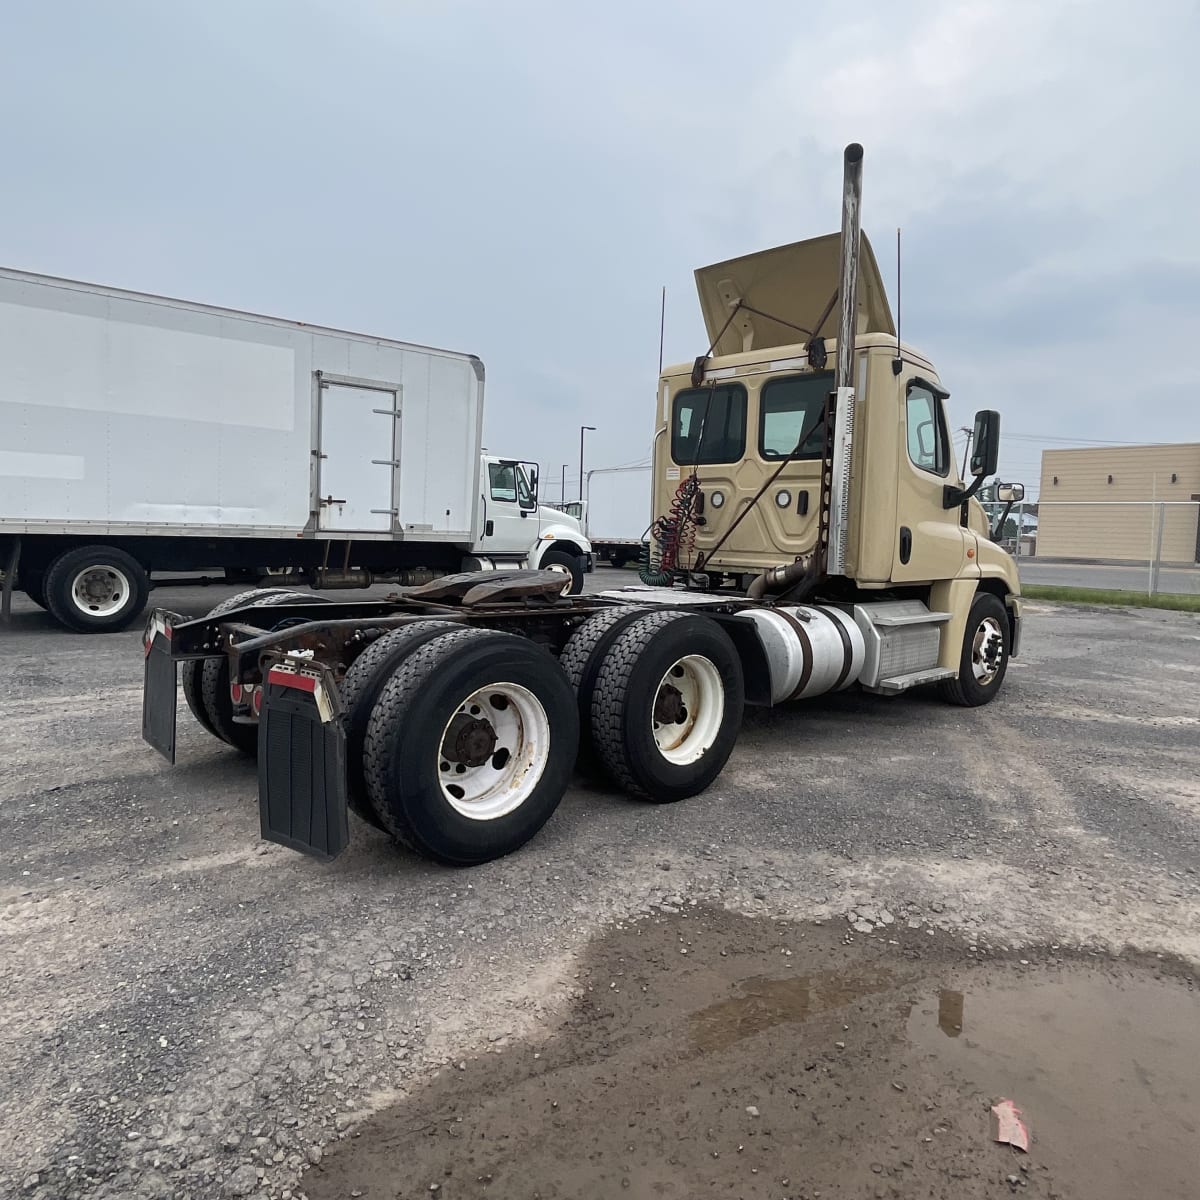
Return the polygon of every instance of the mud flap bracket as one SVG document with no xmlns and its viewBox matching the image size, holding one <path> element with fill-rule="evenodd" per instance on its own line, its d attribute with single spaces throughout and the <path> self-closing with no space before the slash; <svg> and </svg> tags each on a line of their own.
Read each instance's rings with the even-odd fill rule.
<svg viewBox="0 0 1200 1200">
<path fill-rule="evenodd" d="M 261 837 L 327 862 L 339 856 L 349 845 L 345 737 L 335 679 L 326 667 L 306 660 L 286 660 L 270 669 L 265 680 L 258 746 L 258 772 Z"/>
</svg>

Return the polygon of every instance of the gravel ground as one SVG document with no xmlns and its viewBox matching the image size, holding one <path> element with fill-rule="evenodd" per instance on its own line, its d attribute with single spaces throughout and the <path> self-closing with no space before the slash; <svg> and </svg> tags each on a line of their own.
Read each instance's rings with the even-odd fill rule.
<svg viewBox="0 0 1200 1200">
<path fill-rule="evenodd" d="M 660 808 L 577 785 L 536 841 L 511 858 L 464 872 L 429 865 L 357 822 L 350 851 L 328 867 L 258 840 L 254 769 L 181 715 L 177 767 L 171 769 L 139 740 L 140 635 L 68 635 L 21 599 L 0 639 L 0 841 L 0 945 L 6 980 L 0 1003 L 0 1193 L 34 1197 L 299 1196 L 330 1149 L 392 1112 L 440 1069 L 488 1050 L 546 1039 L 580 994 L 580 965 L 615 924 L 698 906 L 763 922 L 830 920 L 861 942 L 887 942 L 894 923 L 945 940 L 944 952 L 963 966 L 1054 953 L 1124 950 L 1200 959 L 1200 771 L 1200 619 L 1192 614 L 1029 605 L 1024 647 L 1000 701 L 980 711 L 956 710 L 924 696 L 891 701 L 854 694 L 749 716 L 729 767 L 706 795 Z M 233 588 L 163 592 L 169 607 L 202 613 Z"/>
</svg>

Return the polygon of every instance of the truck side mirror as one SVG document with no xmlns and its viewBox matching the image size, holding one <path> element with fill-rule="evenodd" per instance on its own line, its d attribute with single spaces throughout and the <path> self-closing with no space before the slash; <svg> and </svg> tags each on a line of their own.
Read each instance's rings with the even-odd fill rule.
<svg viewBox="0 0 1200 1200">
<path fill-rule="evenodd" d="M 1010 504 L 1019 502 L 1024 499 L 1025 492 L 1024 485 L 1019 483 L 999 484 L 997 490 L 997 500 L 1002 503 Z"/>
<path fill-rule="evenodd" d="M 1000 414 L 993 410 L 982 410 L 976 413 L 972 445 L 973 449 L 970 461 L 970 472 L 973 477 L 983 478 L 993 475 L 998 468 Z"/>
<path fill-rule="evenodd" d="M 976 415 L 972 442 L 973 450 L 968 468 L 974 480 L 964 489 L 947 483 L 943 489 L 943 507 L 948 509 L 960 506 L 978 493 L 985 479 L 996 472 L 998 466 L 1000 417 L 998 412 L 991 410 L 980 410 Z"/>
</svg>

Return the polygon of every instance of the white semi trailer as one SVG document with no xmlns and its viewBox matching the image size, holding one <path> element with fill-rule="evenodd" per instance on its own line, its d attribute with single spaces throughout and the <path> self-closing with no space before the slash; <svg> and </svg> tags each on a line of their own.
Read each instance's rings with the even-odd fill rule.
<svg viewBox="0 0 1200 1200">
<path fill-rule="evenodd" d="M 580 520 L 596 559 L 609 561 L 617 569 L 638 560 L 651 523 L 652 466 L 648 464 L 594 469 L 587 472 L 583 500 L 560 505 L 563 511 Z"/>
<path fill-rule="evenodd" d="M 136 619 L 146 603 L 152 573 L 219 570 L 247 581 L 275 568 L 320 588 L 367 586 L 376 580 L 415 584 L 449 572 L 505 566 L 551 567 L 571 576 L 571 590 L 579 592 L 591 552 L 577 521 L 537 504 L 535 468 L 481 453 L 485 369 L 478 358 L 387 339 L 11 270 L 0 270 L 0 565 L 5 612 L 15 586 L 69 627 L 82 631 L 118 629 Z"/>
</svg>

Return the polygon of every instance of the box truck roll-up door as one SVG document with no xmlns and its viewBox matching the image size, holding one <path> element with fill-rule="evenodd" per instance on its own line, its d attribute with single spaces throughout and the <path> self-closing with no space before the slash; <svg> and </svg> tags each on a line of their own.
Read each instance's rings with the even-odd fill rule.
<svg viewBox="0 0 1200 1200">
<path fill-rule="evenodd" d="M 337 532 L 391 532 L 396 518 L 394 479 L 399 435 L 399 411 L 397 391 L 322 381 L 320 388 L 319 445 L 319 529 Z"/>
</svg>

